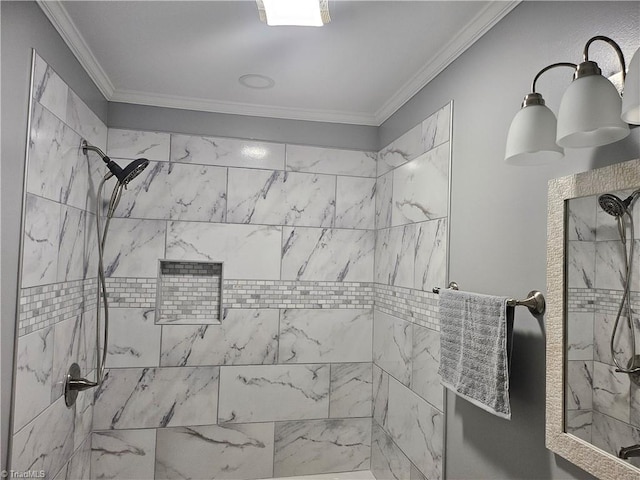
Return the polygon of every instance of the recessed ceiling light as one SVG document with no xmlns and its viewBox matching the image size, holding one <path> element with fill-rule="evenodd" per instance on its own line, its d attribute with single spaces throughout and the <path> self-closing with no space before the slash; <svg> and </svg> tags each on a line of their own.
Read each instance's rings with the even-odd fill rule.
<svg viewBox="0 0 640 480">
<path fill-rule="evenodd" d="M 331 21 L 328 8 L 328 0 L 256 0 L 261 20 L 271 26 L 323 26 Z"/>
<path fill-rule="evenodd" d="M 248 74 L 244 75 L 238 78 L 239 83 L 246 87 L 256 89 L 267 89 L 271 88 L 275 85 L 275 81 L 271 78 L 263 75 L 257 74 Z"/>
</svg>

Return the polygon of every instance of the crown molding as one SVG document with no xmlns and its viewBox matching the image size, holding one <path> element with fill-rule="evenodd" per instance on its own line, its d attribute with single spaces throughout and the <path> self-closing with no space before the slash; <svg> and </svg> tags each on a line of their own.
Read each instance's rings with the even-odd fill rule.
<svg viewBox="0 0 640 480">
<path fill-rule="evenodd" d="M 110 101 L 115 89 L 112 82 L 95 57 L 66 10 L 60 1 L 56 0 L 36 0 L 38 5 L 61 36 L 67 45 L 105 98 Z"/>
<path fill-rule="evenodd" d="M 116 90 L 109 101 L 117 102 L 180 109 L 227 114 L 310 121 L 373 126 L 379 126 L 372 114 L 329 110 L 306 109 L 290 107 L 282 107 L 221 101 L 191 97 L 178 96 L 159 94 L 130 90 Z"/>
<path fill-rule="evenodd" d="M 493 1 L 480 12 L 463 28 L 460 34 L 439 51 L 433 59 L 421 69 L 394 94 L 374 115 L 378 126 L 385 121 L 440 73 L 506 15 L 524 0 L 515 1 Z"/>
<path fill-rule="evenodd" d="M 56 29 L 95 84 L 108 101 L 200 111 L 310 121 L 379 126 L 440 73 L 485 33 L 519 4 L 523 0 L 501 1 L 493 1 L 469 22 L 459 35 L 438 52 L 435 58 L 421 69 L 394 94 L 373 114 L 354 112 L 323 110 L 314 110 L 228 102 L 197 98 L 158 94 L 129 90 L 116 90 L 110 79 L 95 57 L 64 7 L 59 0 L 36 0 L 39 6 Z"/>
</svg>

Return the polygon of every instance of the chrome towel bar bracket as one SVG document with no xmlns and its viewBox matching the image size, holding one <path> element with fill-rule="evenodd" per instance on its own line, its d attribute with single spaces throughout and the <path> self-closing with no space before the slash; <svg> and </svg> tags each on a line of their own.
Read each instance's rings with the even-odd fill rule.
<svg viewBox="0 0 640 480">
<path fill-rule="evenodd" d="M 533 315 L 540 315 L 545 314 L 546 304 L 544 295 L 539 291 L 534 290 L 528 293 L 527 298 L 523 300 L 507 299 L 507 306 L 526 306 Z M 447 288 L 455 290 L 459 290 L 458 284 L 455 282 L 450 282 Z M 432 289 L 432 293 L 439 294 L 441 287 L 435 287 Z"/>
</svg>

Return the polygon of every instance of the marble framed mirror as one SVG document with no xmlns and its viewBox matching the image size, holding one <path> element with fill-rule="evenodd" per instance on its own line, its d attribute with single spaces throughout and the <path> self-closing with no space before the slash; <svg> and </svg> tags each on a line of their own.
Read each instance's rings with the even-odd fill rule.
<svg viewBox="0 0 640 480">
<path fill-rule="evenodd" d="M 620 273 L 624 258 L 615 218 L 599 210 L 597 199 L 603 193 L 628 194 L 640 187 L 640 159 L 626 162 L 549 181 L 548 195 L 547 302 L 546 397 L 546 447 L 602 480 L 636 479 L 640 477 L 640 457 L 623 460 L 616 455 L 620 448 L 640 443 L 640 387 L 627 374 L 616 372 L 609 343 L 622 293 Z M 635 225 L 636 235 L 631 294 L 635 325 L 640 327 L 638 302 L 640 286 L 640 225 Z M 624 359 L 629 350 L 620 345 L 621 338 L 630 334 L 628 330 L 617 334 L 614 349 Z M 640 223 L 640 202 L 636 207 L 635 223 Z M 640 334 L 636 340 L 640 350 Z"/>
</svg>

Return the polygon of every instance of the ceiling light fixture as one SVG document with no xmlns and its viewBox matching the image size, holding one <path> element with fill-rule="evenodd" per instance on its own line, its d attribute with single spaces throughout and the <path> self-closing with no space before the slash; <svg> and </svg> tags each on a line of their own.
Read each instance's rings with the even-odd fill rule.
<svg viewBox="0 0 640 480">
<path fill-rule="evenodd" d="M 275 85 L 275 81 L 271 78 L 263 75 L 257 74 L 246 74 L 239 77 L 238 82 L 242 85 L 249 88 L 256 89 L 267 89 L 271 88 Z"/>
<path fill-rule="evenodd" d="M 550 65 L 542 69 L 536 76 L 532 84 L 532 92 L 525 97 L 522 108 L 514 118 L 508 133 L 505 158 L 506 163 L 521 165 L 533 165 L 545 163 L 564 157 L 564 148 L 596 147 L 618 141 L 629 135 L 630 131 L 628 124 L 640 124 L 640 49 L 635 53 L 628 72 L 625 71 L 624 57 L 618 44 L 610 38 L 602 36 L 595 36 L 588 41 L 584 48 L 583 62 L 577 65 L 563 62 Z M 555 115 L 547 108 L 541 95 L 535 91 L 535 83 L 543 73 L 555 67 L 571 67 L 574 71 L 574 79 L 565 92 L 561 100 L 557 121 Z M 589 47 L 595 41 L 604 41 L 614 48 L 621 66 L 624 89 L 622 100 L 615 86 L 601 74 L 601 70 L 595 62 L 589 60 L 588 53 Z"/>
<path fill-rule="evenodd" d="M 328 0 L 256 0 L 257 5 L 261 21 L 265 22 L 270 26 L 323 26 L 331 21 L 328 8 Z"/>
</svg>

